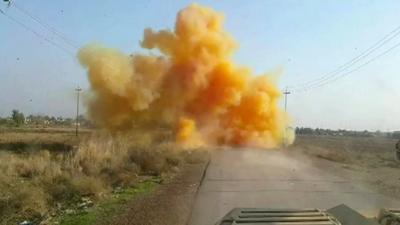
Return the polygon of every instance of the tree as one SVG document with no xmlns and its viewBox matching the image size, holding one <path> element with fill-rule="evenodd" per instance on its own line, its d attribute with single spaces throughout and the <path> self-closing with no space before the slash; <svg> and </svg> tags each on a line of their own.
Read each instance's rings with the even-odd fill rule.
<svg viewBox="0 0 400 225">
<path fill-rule="evenodd" d="M 18 111 L 18 110 L 13 109 L 15 110 L 12 110 L 12 119 L 17 126 L 19 126 L 25 123 L 25 117 L 23 113 Z"/>
</svg>

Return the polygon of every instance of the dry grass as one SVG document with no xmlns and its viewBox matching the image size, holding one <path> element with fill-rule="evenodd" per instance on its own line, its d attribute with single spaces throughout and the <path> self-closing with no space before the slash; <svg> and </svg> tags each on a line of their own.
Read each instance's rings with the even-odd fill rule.
<svg viewBox="0 0 400 225">
<path fill-rule="evenodd" d="M 325 160 L 336 162 L 331 164 L 330 169 L 336 171 L 338 167 L 341 174 L 350 180 L 355 179 L 365 181 L 371 189 L 375 191 L 397 199 L 400 195 L 400 179 L 398 179 L 398 174 L 400 166 L 399 162 L 395 161 L 394 156 L 395 145 L 398 140 L 381 137 L 343 137 L 302 135 L 297 137 L 294 145 L 289 148 L 295 151 L 300 151 L 312 156 Z M 337 167 L 331 165 L 336 165 Z"/>
<path fill-rule="evenodd" d="M 355 164 L 370 167 L 387 166 L 392 167 L 398 167 L 398 163 L 394 161 L 393 154 L 395 144 L 397 140 L 383 137 L 346 137 L 324 136 L 301 135 L 297 137 L 294 144 L 289 148 L 297 149 L 314 156 L 328 160 L 342 163 Z"/>
<path fill-rule="evenodd" d="M 60 133 L 37 132 L 0 132 L 0 144 L 6 145 L 4 144 L 18 143 L 43 144 L 50 143 L 55 143 L 76 144 L 78 140 L 75 136 L 75 133 L 70 132 Z M 85 133 L 86 137 L 89 133 Z"/>
<path fill-rule="evenodd" d="M 180 166 L 185 160 L 190 161 L 196 157 L 190 157 L 197 154 L 183 151 L 172 144 L 161 142 L 162 136 L 149 132 L 135 132 L 128 134 L 119 135 L 97 132 L 81 141 L 78 149 L 65 153 L 56 153 L 45 150 L 21 153 L 17 154 L 9 151 L 0 152 L 0 206 L 0 224 L 10 224 L 28 218 L 32 221 L 39 220 L 47 215 L 61 204 L 67 206 L 76 203 L 83 196 L 89 196 L 93 199 L 102 198 L 111 192 L 115 187 L 128 186 L 135 184 L 141 175 L 162 175 Z"/>
</svg>

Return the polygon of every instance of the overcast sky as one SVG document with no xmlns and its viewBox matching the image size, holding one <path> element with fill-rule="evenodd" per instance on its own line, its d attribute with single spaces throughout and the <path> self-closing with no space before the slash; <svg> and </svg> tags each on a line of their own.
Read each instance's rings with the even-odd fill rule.
<svg viewBox="0 0 400 225">
<path fill-rule="evenodd" d="M 0 7 L 7 15 L 27 26 L 25 28 L 0 13 L 0 116 L 7 116 L 12 109 L 18 109 L 27 114 L 43 113 L 58 116 L 73 116 L 75 112 L 74 88 L 79 85 L 84 89 L 89 88 L 85 72 L 75 58 L 76 50 L 72 45 L 79 47 L 88 43 L 95 42 L 119 49 L 127 53 L 144 51 L 139 47 L 143 29 L 149 27 L 156 29 L 173 28 L 176 12 L 190 3 L 190 1 L 139 1 L 124 0 L 83 1 L 15 0 L 16 5 L 8 7 L 2 0 Z M 400 1 L 351 1 L 347 0 L 337 1 L 280 1 L 238 1 L 228 0 L 224 1 L 196 1 L 202 5 L 209 6 L 225 14 L 225 28 L 236 39 L 240 46 L 233 59 L 239 64 L 249 66 L 257 74 L 283 67 L 279 85 L 282 90 L 287 86 L 296 86 L 325 75 L 360 54 L 399 26 Z M 400 47 L 358 70 L 322 87 L 303 92 L 292 92 L 288 98 L 288 110 L 294 121 L 294 126 L 306 126 L 339 129 L 400 130 Z M 361 62 L 348 69 L 353 69 L 400 42 L 400 34 Z M 33 19 L 42 20 L 49 29 L 44 28 Z M 56 29 L 61 38 L 55 34 L 51 29 Z M 48 43 L 44 38 L 56 44 Z"/>
</svg>

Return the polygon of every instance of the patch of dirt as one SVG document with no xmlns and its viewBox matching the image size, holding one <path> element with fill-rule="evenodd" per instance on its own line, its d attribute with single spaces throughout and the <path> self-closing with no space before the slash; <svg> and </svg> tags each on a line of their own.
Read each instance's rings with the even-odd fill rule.
<svg viewBox="0 0 400 225">
<path fill-rule="evenodd" d="M 126 205 L 126 210 L 120 215 L 102 224 L 123 225 L 186 225 L 190 216 L 193 204 L 204 173 L 207 162 L 202 163 L 188 164 L 172 179 L 168 183 L 163 184 L 152 193 L 137 198 Z"/>
</svg>

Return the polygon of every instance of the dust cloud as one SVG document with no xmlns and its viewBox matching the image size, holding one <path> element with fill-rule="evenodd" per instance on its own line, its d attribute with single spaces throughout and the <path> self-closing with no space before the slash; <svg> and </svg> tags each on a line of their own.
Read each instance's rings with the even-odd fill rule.
<svg viewBox="0 0 400 225">
<path fill-rule="evenodd" d="M 283 143 L 292 143 L 294 134 L 284 133 L 289 124 L 288 116 L 277 106 L 282 94 L 276 84 L 277 73 L 272 73 L 254 76 L 249 68 L 233 64 L 231 57 L 238 44 L 223 29 L 223 15 L 209 8 L 192 3 L 177 14 L 175 29 L 155 31 L 149 28 L 145 29 L 141 47 L 145 49 L 156 49 L 161 54 L 137 54 L 127 55 L 117 50 L 94 45 L 83 47 L 78 54 L 79 61 L 87 70 L 92 96 L 88 104 L 88 113 L 91 119 L 99 125 L 113 131 L 129 130 L 139 125 L 166 126 L 173 130 L 177 142 L 184 144 L 224 145 L 237 146 L 255 146 L 269 148 L 276 147 Z"/>
</svg>

